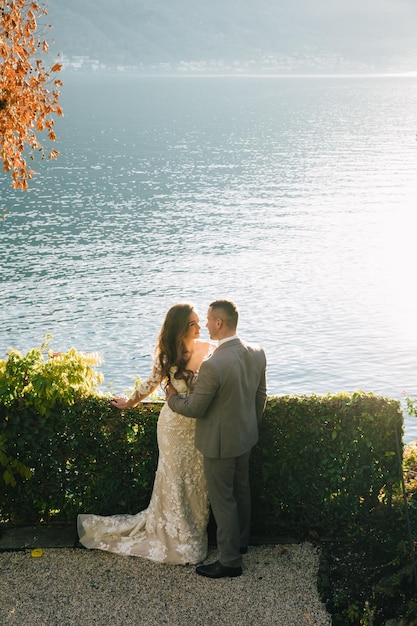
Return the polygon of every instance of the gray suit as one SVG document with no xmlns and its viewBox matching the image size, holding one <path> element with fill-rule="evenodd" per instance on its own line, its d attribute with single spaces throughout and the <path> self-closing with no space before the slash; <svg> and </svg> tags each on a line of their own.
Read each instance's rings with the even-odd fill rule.
<svg viewBox="0 0 417 626">
<path fill-rule="evenodd" d="M 262 348 L 248 345 L 236 337 L 221 344 L 209 359 L 202 363 L 194 391 L 188 397 L 171 396 L 168 401 L 170 408 L 176 412 L 186 416 L 197 418 L 195 444 L 203 455 L 210 502 L 217 525 L 217 541 L 220 561 L 224 566 L 237 567 L 241 565 L 240 547 L 246 547 L 249 539 L 250 520 L 249 459 L 251 449 L 258 441 L 258 426 L 264 410 L 266 399 L 266 358 Z"/>
</svg>

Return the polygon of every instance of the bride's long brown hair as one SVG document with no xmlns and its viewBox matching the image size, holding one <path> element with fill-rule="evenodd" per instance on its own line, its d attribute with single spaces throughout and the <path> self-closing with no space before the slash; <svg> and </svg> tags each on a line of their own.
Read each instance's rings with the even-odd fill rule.
<svg viewBox="0 0 417 626">
<path fill-rule="evenodd" d="M 190 315 L 194 312 L 194 306 L 188 303 L 178 303 L 170 308 L 167 313 L 163 324 L 159 334 L 156 352 L 160 367 L 164 377 L 165 382 L 169 381 L 170 368 L 175 366 L 178 368 L 174 378 L 185 380 L 188 386 L 194 374 L 193 371 L 186 369 L 187 360 L 184 339 L 188 332 Z"/>
</svg>

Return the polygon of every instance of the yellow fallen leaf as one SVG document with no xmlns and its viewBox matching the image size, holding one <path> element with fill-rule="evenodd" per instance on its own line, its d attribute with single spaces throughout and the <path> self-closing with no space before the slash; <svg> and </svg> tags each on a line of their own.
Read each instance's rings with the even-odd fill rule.
<svg viewBox="0 0 417 626">
<path fill-rule="evenodd" d="M 36 548 L 31 551 L 31 556 L 34 557 L 41 557 L 44 553 L 42 549 L 40 548 Z"/>
</svg>

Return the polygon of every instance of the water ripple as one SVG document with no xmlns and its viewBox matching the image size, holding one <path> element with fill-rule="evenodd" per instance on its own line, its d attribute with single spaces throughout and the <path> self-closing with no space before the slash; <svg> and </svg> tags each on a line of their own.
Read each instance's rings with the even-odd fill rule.
<svg viewBox="0 0 417 626">
<path fill-rule="evenodd" d="M 263 342 L 268 355 L 269 393 L 323 393 L 360 388 L 401 398 L 416 391 L 417 332 L 415 326 L 417 304 L 412 297 L 417 254 L 414 243 L 417 154 L 415 140 L 416 80 L 393 78 L 258 80 L 190 82 L 117 78 L 117 88 L 105 80 L 69 76 L 64 91 L 65 116 L 58 125 L 60 160 L 45 164 L 27 194 L 18 194 L 2 183 L 1 201 L 12 210 L 0 229 L 2 352 L 10 345 L 23 351 L 41 343 L 43 334 L 51 331 L 55 350 L 75 347 L 103 353 L 106 383 L 120 390 L 132 384 L 132 376 L 147 375 L 155 340 L 166 309 L 178 300 L 193 300 L 204 320 L 207 303 L 217 297 L 235 298 L 241 309 L 240 333 L 249 340 Z M 111 93 L 118 94 L 118 108 L 99 106 Z M 417 438 L 417 428 L 407 418 L 407 438 Z"/>
</svg>

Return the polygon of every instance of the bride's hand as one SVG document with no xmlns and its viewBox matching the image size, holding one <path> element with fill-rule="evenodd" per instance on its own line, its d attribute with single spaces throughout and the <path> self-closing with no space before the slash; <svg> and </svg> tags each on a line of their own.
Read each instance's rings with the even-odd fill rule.
<svg viewBox="0 0 417 626">
<path fill-rule="evenodd" d="M 166 391 L 166 396 L 165 398 L 167 402 L 171 396 L 176 394 L 177 393 L 173 386 L 170 384 L 168 384 L 165 391 Z"/>
<path fill-rule="evenodd" d="M 110 400 L 110 404 L 115 407 L 119 409 L 122 409 L 129 408 L 129 401 L 127 398 L 123 397 L 115 397 Z"/>
</svg>

